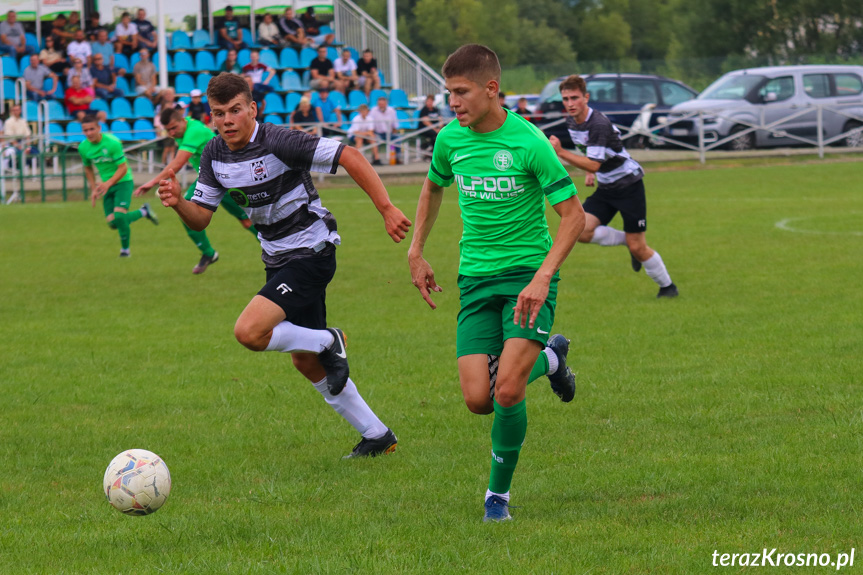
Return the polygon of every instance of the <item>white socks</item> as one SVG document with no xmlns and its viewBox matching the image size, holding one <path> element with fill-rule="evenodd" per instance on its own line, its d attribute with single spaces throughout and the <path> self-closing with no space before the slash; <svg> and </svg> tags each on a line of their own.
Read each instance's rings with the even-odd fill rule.
<svg viewBox="0 0 863 575">
<path fill-rule="evenodd" d="M 360 433 L 366 439 L 377 439 L 385 435 L 388 429 L 369 407 L 359 393 L 353 381 L 349 378 L 343 391 L 336 396 L 332 396 L 328 389 L 326 377 L 313 385 L 324 398 L 327 403 Z"/>
<path fill-rule="evenodd" d="M 273 328 L 273 334 L 265 351 L 294 352 L 309 352 L 318 354 L 333 343 L 334 337 L 331 332 L 324 330 L 314 330 L 298 326 L 284 320 Z"/>
<path fill-rule="evenodd" d="M 611 246 L 626 245 L 626 236 L 625 232 L 605 226 L 597 226 L 594 231 L 593 236 L 590 242 L 602 246 L 609 247 Z"/>
<path fill-rule="evenodd" d="M 487 500 L 491 497 L 495 495 L 499 497 L 508 503 L 510 499 L 510 493 L 509 491 L 504 494 L 499 494 L 492 492 L 491 491 L 487 489 L 487 491 L 485 499 Z"/>
<path fill-rule="evenodd" d="M 550 347 L 545 347 L 543 351 L 547 358 L 549 363 L 548 371 L 546 375 L 550 375 L 555 373 L 559 366 L 559 362 L 556 354 Z"/>
<path fill-rule="evenodd" d="M 654 252 L 654 255 L 650 258 L 642 263 L 646 274 L 650 277 L 662 288 L 669 286 L 672 282 L 663 261 L 658 252 Z"/>
</svg>

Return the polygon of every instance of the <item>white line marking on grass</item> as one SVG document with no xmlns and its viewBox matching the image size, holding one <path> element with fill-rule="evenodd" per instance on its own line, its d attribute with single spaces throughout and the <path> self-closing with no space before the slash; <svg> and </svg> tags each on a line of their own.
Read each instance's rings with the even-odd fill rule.
<svg viewBox="0 0 863 575">
<path fill-rule="evenodd" d="M 791 222 L 797 222 L 810 219 L 812 217 L 799 217 L 797 218 L 786 218 L 775 223 L 775 227 L 782 230 L 797 233 L 823 235 L 850 235 L 863 237 L 863 231 L 843 231 L 821 230 L 813 230 L 803 229 L 793 226 Z"/>
</svg>

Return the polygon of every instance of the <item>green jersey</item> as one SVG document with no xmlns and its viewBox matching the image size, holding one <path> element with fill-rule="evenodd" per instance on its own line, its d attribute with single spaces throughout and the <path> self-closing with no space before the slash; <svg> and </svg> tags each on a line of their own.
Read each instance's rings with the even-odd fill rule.
<svg viewBox="0 0 863 575">
<path fill-rule="evenodd" d="M 119 139 L 112 134 L 102 133 L 101 140 L 95 144 L 86 139 L 79 144 L 79 153 L 85 167 L 95 165 L 103 182 L 107 181 L 114 176 L 119 167 L 127 162 L 122 145 Z M 131 170 L 127 169 L 126 173 L 117 183 L 128 181 L 133 181 Z"/>
<path fill-rule="evenodd" d="M 190 117 L 184 119 L 187 123 L 185 132 L 182 138 L 177 140 L 179 150 L 185 151 L 191 153 L 192 157 L 188 160 L 197 173 L 200 167 L 201 155 L 207 143 L 215 137 L 215 133 L 203 123 Z"/>
<path fill-rule="evenodd" d="M 491 133 L 477 133 L 453 120 L 437 136 L 428 177 L 432 182 L 445 187 L 456 182 L 459 194 L 459 201 L 463 222 L 463 233 L 460 243 L 460 260 L 459 273 L 466 276 L 485 277 L 517 268 L 540 268 L 552 244 L 545 215 L 545 198 L 552 206 L 574 196 L 577 192 L 572 181 L 545 135 L 536 127 L 517 114 L 508 112 L 504 125 Z"/>
</svg>

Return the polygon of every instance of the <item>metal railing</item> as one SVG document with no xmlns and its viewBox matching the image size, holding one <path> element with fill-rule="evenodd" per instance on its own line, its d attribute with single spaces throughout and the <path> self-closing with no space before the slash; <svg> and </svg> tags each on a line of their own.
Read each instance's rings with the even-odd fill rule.
<svg viewBox="0 0 863 575">
<path fill-rule="evenodd" d="M 390 62 L 389 46 L 390 40 L 388 31 L 350 0 L 335 0 L 333 28 L 339 42 L 356 48 L 360 51 L 368 48 L 372 50 L 378 63 L 379 70 L 384 72 L 386 79 L 392 79 L 393 63 L 397 68 L 397 76 L 400 84 L 392 87 L 404 90 L 411 98 L 433 94 L 438 94 L 444 92 L 444 79 L 413 52 L 402 43 L 397 40 L 397 62 Z"/>
</svg>

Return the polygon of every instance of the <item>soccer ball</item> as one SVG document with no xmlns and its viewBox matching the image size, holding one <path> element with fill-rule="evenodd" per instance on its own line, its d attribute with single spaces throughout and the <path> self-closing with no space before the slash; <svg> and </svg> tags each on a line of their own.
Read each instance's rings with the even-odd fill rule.
<svg viewBox="0 0 863 575">
<path fill-rule="evenodd" d="M 171 477 L 167 466 L 161 458 L 152 452 L 141 449 L 131 449 L 118 454 L 109 464 L 104 475 L 103 486 L 106 496 L 112 506 L 126 514 L 133 515 L 146 515 L 154 512 L 162 506 L 169 495 L 171 487 Z"/>
</svg>

